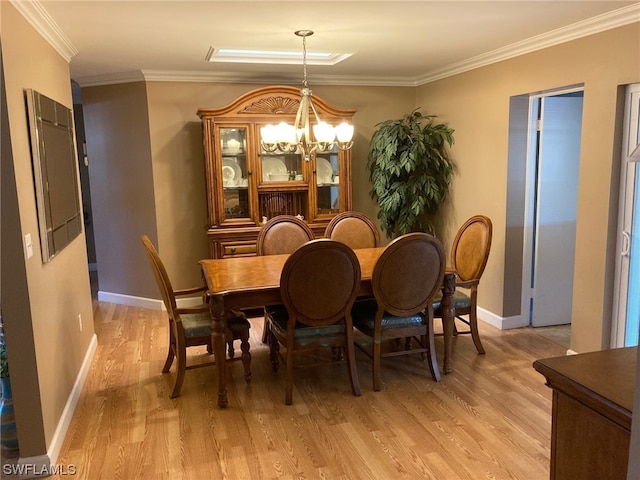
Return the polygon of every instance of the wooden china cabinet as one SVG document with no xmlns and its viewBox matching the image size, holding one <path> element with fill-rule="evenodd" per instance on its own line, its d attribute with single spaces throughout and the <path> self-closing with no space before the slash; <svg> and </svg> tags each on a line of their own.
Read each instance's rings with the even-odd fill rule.
<svg viewBox="0 0 640 480">
<path fill-rule="evenodd" d="M 352 209 L 351 151 L 335 148 L 326 152 L 315 152 L 308 162 L 301 153 L 268 152 L 261 146 L 260 128 L 268 124 L 276 124 L 283 121 L 293 124 L 300 100 L 300 88 L 288 86 L 271 86 L 254 90 L 240 97 L 225 107 L 213 109 L 202 108 L 197 112 L 202 121 L 206 176 L 208 217 L 208 236 L 212 258 L 256 254 L 256 239 L 262 225 L 268 219 L 281 214 L 302 215 L 317 237 L 321 237 L 328 223 L 337 213 Z M 321 119 L 333 124 L 346 120 L 350 122 L 355 111 L 334 108 L 314 95 L 313 102 Z"/>
</svg>

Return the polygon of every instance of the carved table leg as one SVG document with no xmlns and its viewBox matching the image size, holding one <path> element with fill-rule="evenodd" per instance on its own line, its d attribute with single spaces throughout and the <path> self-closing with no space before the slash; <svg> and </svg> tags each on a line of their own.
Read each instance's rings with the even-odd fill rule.
<svg viewBox="0 0 640 480">
<path fill-rule="evenodd" d="M 452 341 L 454 334 L 455 307 L 453 297 L 455 290 L 455 272 L 445 272 L 443 283 L 443 294 L 441 306 L 444 335 L 444 355 L 443 370 L 446 375 L 452 372 Z"/>
<path fill-rule="evenodd" d="M 212 341 L 214 354 L 218 371 L 218 405 L 222 408 L 228 407 L 228 401 L 226 387 L 226 355 L 225 348 L 226 342 L 225 338 L 226 324 L 224 316 L 224 302 L 222 296 L 212 296 L 210 300 L 210 310 L 212 318 Z"/>
</svg>

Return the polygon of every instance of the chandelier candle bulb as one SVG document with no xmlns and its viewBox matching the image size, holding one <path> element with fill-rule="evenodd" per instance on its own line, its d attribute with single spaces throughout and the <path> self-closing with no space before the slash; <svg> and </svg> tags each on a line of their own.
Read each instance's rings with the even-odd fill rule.
<svg viewBox="0 0 640 480">
<path fill-rule="evenodd" d="M 338 142 L 343 143 L 348 143 L 352 140 L 354 132 L 354 126 L 349 124 L 345 122 L 343 122 L 335 128 L 336 135 Z"/>
<path fill-rule="evenodd" d="M 334 128 L 330 125 L 325 122 L 321 122 L 313 126 L 314 135 L 317 142 L 324 143 L 329 143 L 333 142 L 336 136 Z"/>
</svg>

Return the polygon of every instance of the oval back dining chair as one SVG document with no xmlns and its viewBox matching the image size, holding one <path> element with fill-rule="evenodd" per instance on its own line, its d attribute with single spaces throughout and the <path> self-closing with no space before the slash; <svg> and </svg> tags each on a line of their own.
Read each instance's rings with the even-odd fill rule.
<svg viewBox="0 0 640 480">
<path fill-rule="evenodd" d="M 306 222 L 291 215 L 281 215 L 272 218 L 263 226 L 258 235 L 257 240 L 257 255 L 289 254 L 305 243 L 315 238 L 314 234 Z"/>
<path fill-rule="evenodd" d="M 176 362 L 176 376 L 170 398 L 179 396 L 186 370 L 189 369 L 213 365 L 216 361 L 187 366 L 186 351 L 188 347 L 206 345 L 208 353 L 212 353 L 212 344 L 211 315 L 207 304 L 187 308 L 177 306 L 176 297 L 181 296 L 192 296 L 198 293 L 204 294 L 206 286 L 178 290 L 174 290 L 166 270 L 155 247 L 147 235 L 142 235 L 141 239 L 153 274 L 161 294 L 168 315 L 169 325 L 169 347 L 167 357 L 161 372 L 168 373 L 175 358 Z M 251 380 L 249 336 L 250 323 L 244 314 L 235 313 L 227 319 L 227 345 L 230 359 L 234 359 L 233 341 L 240 339 L 242 354 L 240 358 L 243 363 L 246 382 Z"/>
<path fill-rule="evenodd" d="M 433 380 L 441 381 L 435 353 L 433 323 L 432 299 L 441 286 L 444 276 L 445 254 L 440 241 L 434 237 L 425 233 L 410 233 L 397 238 L 388 245 L 377 261 L 372 274 L 372 284 L 374 299 L 356 302 L 352 311 L 353 323 L 356 328 L 373 339 L 372 349 L 360 348 L 373 359 L 373 387 L 376 392 L 380 390 L 381 357 L 421 353 L 423 358 L 427 354 L 428 364 Z M 382 343 L 385 339 L 409 339 L 408 343 L 403 350 L 382 351 Z M 410 349 L 410 339 L 416 339 L 419 348 Z"/>
<path fill-rule="evenodd" d="M 272 311 L 268 314 L 270 337 L 270 353 L 273 369 L 278 370 L 280 344 L 286 347 L 286 366 L 285 399 L 286 404 L 292 404 L 294 356 L 296 350 L 320 347 L 344 348 L 347 353 L 348 371 L 353 394 L 357 396 L 361 394 L 355 359 L 351 313 L 360 285 L 361 274 L 359 262 L 353 250 L 343 243 L 327 239 L 317 239 L 309 242 L 296 250 L 287 260 L 281 273 L 280 290 L 285 309 Z"/>
<path fill-rule="evenodd" d="M 365 215 L 359 212 L 353 211 L 347 211 L 337 214 L 326 227 L 324 235 L 325 237 L 345 243 L 353 249 L 377 247 L 380 246 L 380 234 L 374 222 Z"/>
<path fill-rule="evenodd" d="M 307 242 L 314 239 L 315 235 L 306 222 L 292 215 L 281 215 L 272 218 L 263 226 L 258 235 L 257 240 L 257 255 L 291 254 L 298 248 Z M 263 326 L 262 343 L 268 343 L 269 335 L 268 311 L 272 310 L 283 309 L 282 305 L 266 306 Z"/>
<path fill-rule="evenodd" d="M 455 318 L 467 325 L 470 329 L 463 331 L 455 330 L 456 334 L 471 334 L 478 353 L 484 354 L 485 350 L 480 339 L 477 322 L 477 291 L 480 280 L 486 266 L 492 241 L 492 222 L 487 216 L 477 215 L 468 219 L 459 229 L 453 242 L 450 257 L 451 267 L 456 273 L 455 291 L 453 300 L 455 309 Z M 441 293 L 434 298 L 433 308 L 435 317 L 442 317 L 441 306 Z M 468 289 L 469 295 L 459 290 L 459 288 Z M 468 316 L 468 320 L 461 317 Z"/>
</svg>

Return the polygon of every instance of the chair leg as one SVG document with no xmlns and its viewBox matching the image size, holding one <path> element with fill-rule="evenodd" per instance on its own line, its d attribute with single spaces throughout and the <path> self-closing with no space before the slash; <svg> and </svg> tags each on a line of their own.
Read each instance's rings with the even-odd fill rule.
<svg viewBox="0 0 640 480">
<path fill-rule="evenodd" d="M 347 358 L 349 377 L 352 389 L 353 394 L 356 396 L 361 396 L 361 391 L 357 369 L 356 363 L 354 346 L 353 337 L 353 329 L 347 329 L 346 334 L 346 344 Z"/>
<path fill-rule="evenodd" d="M 176 359 L 177 363 L 176 367 L 176 377 L 173 389 L 170 398 L 175 398 L 179 396 L 181 388 L 183 383 L 186 367 L 186 347 L 184 343 L 184 339 L 178 337 L 176 344 Z"/>
<path fill-rule="evenodd" d="M 266 312 L 265 313 L 263 327 L 262 339 L 261 340 L 263 344 L 268 344 L 270 340 L 270 324 L 268 320 Z"/>
<path fill-rule="evenodd" d="M 251 357 L 249 339 L 249 330 L 247 329 L 241 331 L 240 337 L 241 341 L 242 361 L 245 375 L 244 376 L 246 382 L 249 383 L 252 377 L 251 368 Z"/>
<path fill-rule="evenodd" d="M 273 372 L 277 372 L 279 368 L 279 342 L 275 335 L 270 334 L 269 340 L 270 350 L 270 359 Z"/>
<path fill-rule="evenodd" d="M 373 345 L 373 387 L 374 391 L 380 391 L 381 388 L 380 383 L 381 353 L 381 340 L 374 340 Z"/>
<path fill-rule="evenodd" d="M 294 370 L 294 364 L 293 366 L 294 358 L 294 352 L 293 345 L 287 345 L 286 366 L 285 391 L 285 401 L 286 405 L 291 405 L 292 403 L 293 378 Z"/>
<path fill-rule="evenodd" d="M 477 350 L 479 354 L 485 354 L 485 350 L 480 339 L 477 322 L 477 314 L 475 310 L 476 309 L 472 309 L 469 315 L 469 323 L 473 341 Z"/>
<path fill-rule="evenodd" d="M 227 347 L 229 359 L 233 359 L 235 356 L 235 351 L 233 343 L 233 340 L 231 340 L 227 342 Z"/>
<path fill-rule="evenodd" d="M 168 352 L 166 360 L 164 365 L 162 369 L 162 373 L 168 373 L 173 363 L 175 356 L 176 348 L 176 344 L 172 326 L 170 326 L 170 334 Z"/>
<path fill-rule="evenodd" d="M 428 345 L 428 363 L 432 378 L 437 382 L 440 382 L 441 380 L 438 364 L 436 356 L 435 343 L 435 339 L 433 329 L 433 319 L 431 319 L 429 333 L 428 331 L 427 336 L 423 336 L 422 340 L 424 345 Z"/>
</svg>

